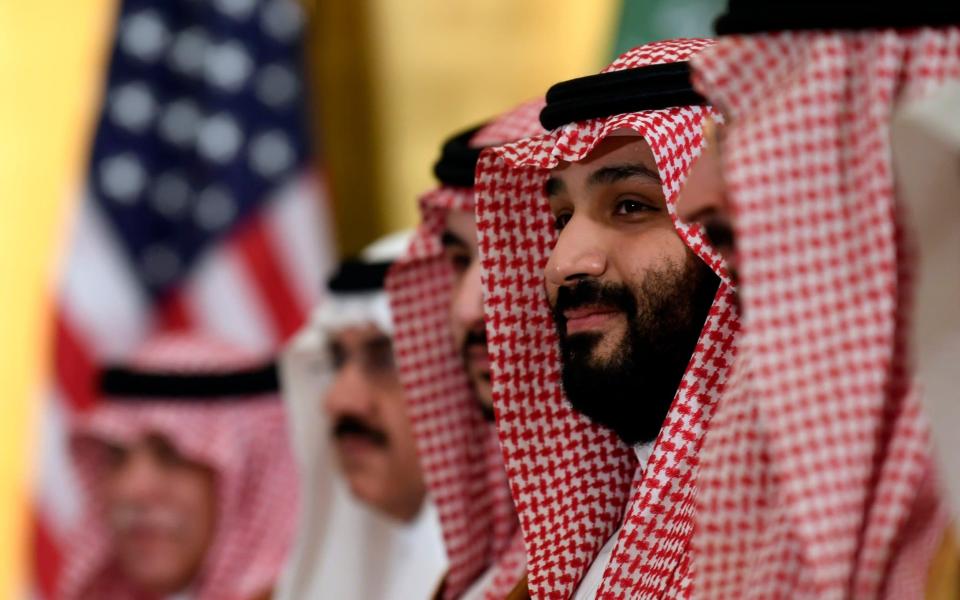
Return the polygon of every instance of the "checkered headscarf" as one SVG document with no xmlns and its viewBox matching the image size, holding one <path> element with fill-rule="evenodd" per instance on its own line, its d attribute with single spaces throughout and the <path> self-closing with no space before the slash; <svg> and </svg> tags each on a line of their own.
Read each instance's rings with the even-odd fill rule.
<svg viewBox="0 0 960 600">
<path fill-rule="evenodd" d="M 942 507 L 935 485 L 926 426 L 910 377 L 906 338 L 911 282 L 890 157 L 890 118 L 898 102 L 925 95 L 947 79 L 960 79 L 960 27 L 938 29 L 788 32 L 729 36 L 693 60 L 697 87 L 732 118 L 721 151 L 736 235 L 744 322 L 739 358 L 703 448 L 695 543 L 696 593 L 708 598 L 921 598 L 930 555 L 943 532 Z"/>
<path fill-rule="evenodd" d="M 98 485 L 105 467 L 102 456 L 82 440 L 89 438 L 126 446 L 153 434 L 164 437 L 183 457 L 211 468 L 216 476 L 217 521 L 211 542 L 191 591 L 194 600 L 250 600 L 273 588 L 292 538 L 297 505 L 296 472 L 290 452 L 283 406 L 275 392 L 250 396 L 208 399 L 106 398 L 91 412 L 79 416 L 71 429 L 72 452 L 86 497 L 86 514 L 70 541 L 60 597 L 66 599 L 128 600 L 139 597 L 125 581 L 114 560 Z M 168 334 L 148 342 L 134 357 L 130 367 L 141 373 L 208 375 L 252 369 L 262 363 L 231 346 L 192 335 Z"/>
<path fill-rule="evenodd" d="M 494 401 L 506 465 L 527 548 L 530 591 L 535 598 L 569 598 L 609 537 L 623 525 L 598 593 L 598 598 L 642 598 L 689 597 L 690 581 L 688 543 L 691 534 L 699 448 L 733 355 L 737 318 L 726 271 L 718 254 L 703 241 L 699 228 L 679 222 L 674 209 L 679 188 L 702 143 L 700 123 L 710 110 L 699 105 L 615 115 L 568 124 L 541 136 L 483 153 L 477 175 L 478 219 L 492 368 Z M 557 238 L 549 206 L 543 191 L 548 172 L 561 161 L 580 161 L 608 135 L 625 131 L 644 137 L 656 159 L 669 211 L 681 239 L 721 277 L 722 282 L 689 365 L 644 470 L 639 469 L 635 453 L 612 432 L 574 411 L 565 400 L 560 383 L 560 357 L 553 320 L 544 292 L 544 268 Z M 606 71 L 682 61 L 711 43 L 705 40 L 684 39 L 647 44 L 621 55 Z"/>
<path fill-rule="evenodd" d="M 410 414 L 419 449 L 425 480 L 439 513 L 450 567 L 444 586 L 444 599 L 457 598 L 489 568 L 497 569 L 484 598 L 501 598 L 520 580 L 525 562 L 522 540 L 518 533 L 517 518 L 507 486 L 495 427 L 485 419 L 475 399 L 461 357 L 450 330 L 449 315 L 452 293 L 453 271 L 445 259 L 440 239 L 448 211 L 474 211 L 473 189 L 442 186 L 420 198 L 422 219 L 406 256 L 393 267 L 387 280 L 395 326 L 394 348 L 398 367 L 408 398 Z M 478 147 L 496 144 L 543 132 L 537 117 L 544 102 L 535 101 L 520 106 L 476 132 L 469 145 Z"/>
</svg>

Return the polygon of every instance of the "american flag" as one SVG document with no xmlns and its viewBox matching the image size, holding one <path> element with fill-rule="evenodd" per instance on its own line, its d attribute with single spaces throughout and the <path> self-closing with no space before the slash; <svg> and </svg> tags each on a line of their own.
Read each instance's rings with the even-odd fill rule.
<svg viewBox="0 0 960 600">
<path fill-rule="evenodd" d="M 94 404 L 93 373 L 98 362 L 121 358 L 150 333 L 166 327 L 201 330 L 257 351 L 272 351 L 298 327 L 314 300 L 333 256 L 321 176 L 311 164 L 303 74 L 304 13 L 296 0 L 124 0 L 121 4 L 85 185 L 75 214 L 55 294 L 54 351 L 41 423 L 34 547 L 33 596 L 52 599 L 56 587 L 64 537 L 78 517 L 81 501 L 68 458 L 65 432 L 69 414 Z"/>
</svg>

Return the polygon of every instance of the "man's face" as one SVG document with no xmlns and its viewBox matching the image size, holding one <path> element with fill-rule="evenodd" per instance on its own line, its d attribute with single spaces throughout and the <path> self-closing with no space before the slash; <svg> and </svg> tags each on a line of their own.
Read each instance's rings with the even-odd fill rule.
<svg viewBox="0 0 960 600">
<path fill-rule="evenodd" d="M 485 415 L 489 420 L 493 420 L 492 387 L 484 321 L 482 291 L 476 227 L 473 213 L 464 211 L 449 211 L 442 239 L 446 257 L 455 271 L 455 281 L 450 307 L 450 320 L 455 343 L 462 354 L 467 372 L 476 396 Z"/>
<path fill-rule="evenodd" d="M 407 414 L 405 397 L 394 363 L 391 338 L 372 325 L 345 328 L 331 338 L 329 351 L 333 359 L 335 378 L 324 400 L 325 409 L 330 418 L 333 437 L 340 465 L 354 495 L 396 519 L 406 521 L 413 519 L 419 511 L 425 492 L 412 430 Z"/>
<path fill-rule="evenodd" d="M 737 284 L 737 262 L 732 225 L 732 216 L 728 201 L 722 170 L 722 163 L 720 150 L 726 128 L 712 121 L 707 121 L 704 126 L 704 135 L 706 143 L 701 155 L 692 165 L 677 202 L 677 212 L 681 220 L 688 223 L 700 223 L 712 246 L 723 255 L 734 284 Z"/>
<path fill-rule="evenodd" d="M 95 442 L 106 454 L 106 471 L 101 487 L 107 513 L 107 521 L 121 570 L 132 583 L 143 590 L 163 596 L 177 592 L 188 586 L 201 566 L 215 528 L 215 486 L 213 473 L 207 468 L 183 457 L 164 437 L 152 436 L 127 447 Z"/>
<path fill-rule="evenodd" d="M 563 364 L 562 379 L 566 395 L 575 408 L 597 422 L 611 428 L 629 445 L 655 440 L 695 346 L 719 281 L 710 269 L 685 246 L 672 225 L 652 151 L 641 137 L 609 137 L 580 163 L 563 163 L 552 171 L 545 188 L 560 236 L 547 264 L 546 287 L 558 331 Z"/>
</svg>

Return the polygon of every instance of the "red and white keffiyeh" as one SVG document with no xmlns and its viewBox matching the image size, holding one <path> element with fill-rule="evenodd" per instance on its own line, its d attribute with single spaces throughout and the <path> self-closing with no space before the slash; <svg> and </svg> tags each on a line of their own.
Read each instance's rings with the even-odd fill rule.
<svg viewBox="0 0 960 600">
<path fill-rule="evenodd" d="M 734 217 L 744 323 L 737 363 L 704 445 L 694 548 L 697 595 L 707 598 L 922 598 L 930 556 L 943 534 L 943 506 L 935 487 L 927 430 L 911 379 L 906 340 L 911 280 L 890 158 L 890 118 L 898 102 L 927 94 L 945 80 L 960 78 L 960 28 L 937 29 L 791 32 L 729 36 L 694 59 L 696 87 L 732 118 L 722 150 L 728 196 Z"/>
<path fill-rule="evenodd" d="M 454 272 L 445 257 L 440 239 L 448 211 L 474 211 L 473 189 L 442 186 L 420 198 L 422 219 L 405 257 L 395 264 L 386 280 L 395 322 L 394 350 L 401 378 L 408 397 L 409 412 L 417 442 L 426 484 L 439 513 L 450 567 L 444 585 L 444 599 L 457 598 L 490 568 L 495 569 L 483 598 L 500 599 L 518 583 L 525 565 L 523 541 L 518 532 L 517 518 L 507 485 L 495 426 L 484 418 L 471 388 L 460 353 L 452 337 L 449 319 Z M 477 132 L 469 144 L 477 147 L 498 144 L 543 132 L 537 119 L 544 102 L 535 100 L 512 110 Z"/>
<path fill-rule="evenodd" d="M 214 535 L 198 577 L 191 587 L 192 600 L 251 600 L 270 590 L 278 576 L 292 538 L 297 505 L 296 473 L 289 446 L 283 405 L 275 393 L 256 396 L 195 401 L 152 399 L 113 401 L 109 398 L 72 423 L 73 457 L 85 493 L 86 515 L 71 538 L 59 597 L 68 600 L 128 600 L 141 597 L 125 581 L 114 560 L 102 503 L 97 490 L 103 467 L 101 455 L 77 441 L 86 437 L 127 446 L 151 434 L 163 436 L 184 457 L 211 468 L 216 475 L 217 519 Z M 253 368 L 263 361 L 220 342 L 183 334 L 168 334 L 148 342 L 134 357 L 130 366 L 148 373 L 213 374 Z"/>
<path fill-rule="evenodd" d="M 719 255 L 705 243 L 698 227 L 679 223 L 674 207 L 681 183 L 702 145 L 701 122 L 710 110 L 699 105 L 638 112 L 568 124 L 542 136 L 484 152 L 477 172 L 478 226 L 486 295 L 485 305 L 497 422 L 508 474 L 527 547 L 529 588 L 533 598 L 569 599 L 607 539 L 623 525 L 601 584 L 597 598 L 658 598 L 691 596 L 688 546 L 692 528 L 699 449 L 733 355 L 738 322 L 727 273 Z M 644 470 L 639 469 L 634 452 L 611 431 L 593 423 L 569 407 L 560 384 L 560 359 L 555 328 L 544 290 L 544 268 L 557 238 L 544 189 L 549 170 L 561 161 L 580 161 L 606 136 L 626 131 L 644 137 L 656 159 L 669 211 L 681 239 L 723 279 L 693 356 Z M 707 40 L 684 39 L 647 44 L 621 55 L 606 71 L 681 61 L 709 45 Z"/>
</svg>

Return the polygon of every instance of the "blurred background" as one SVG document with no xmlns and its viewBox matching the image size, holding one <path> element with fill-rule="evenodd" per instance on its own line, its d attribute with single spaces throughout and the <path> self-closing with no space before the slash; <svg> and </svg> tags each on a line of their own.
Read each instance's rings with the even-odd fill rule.
<svg viewBox="0 0 960 600">
<path fill-rule="evenodd" d="M 642 42 L 671 37 L 708 35 L 721 0 L 460 0 L 371 0 L 364 2 L 309 0 L 83 0 L 53 2 L 2 1 L 0 9 L 0 169 L 0 263 L 5 282 L 0 313 L 0 485 L 0 598 L 49 597 L 57 576 L 60 535 L 77 509 L 63 447 L 63 419 L 93 402 L 90 377 L 97 361 L 121 356 L 154 328 L 202 328 L 257 350 L 274 350 L 295 330 L 316 298 L 327 266 L 387 232 L 416 225 L 416 197 L 431 187 L 431 166 L 445 137 L 543 93 L 553 82 L 595 72 L 622 51 Z"/>
</svg>

